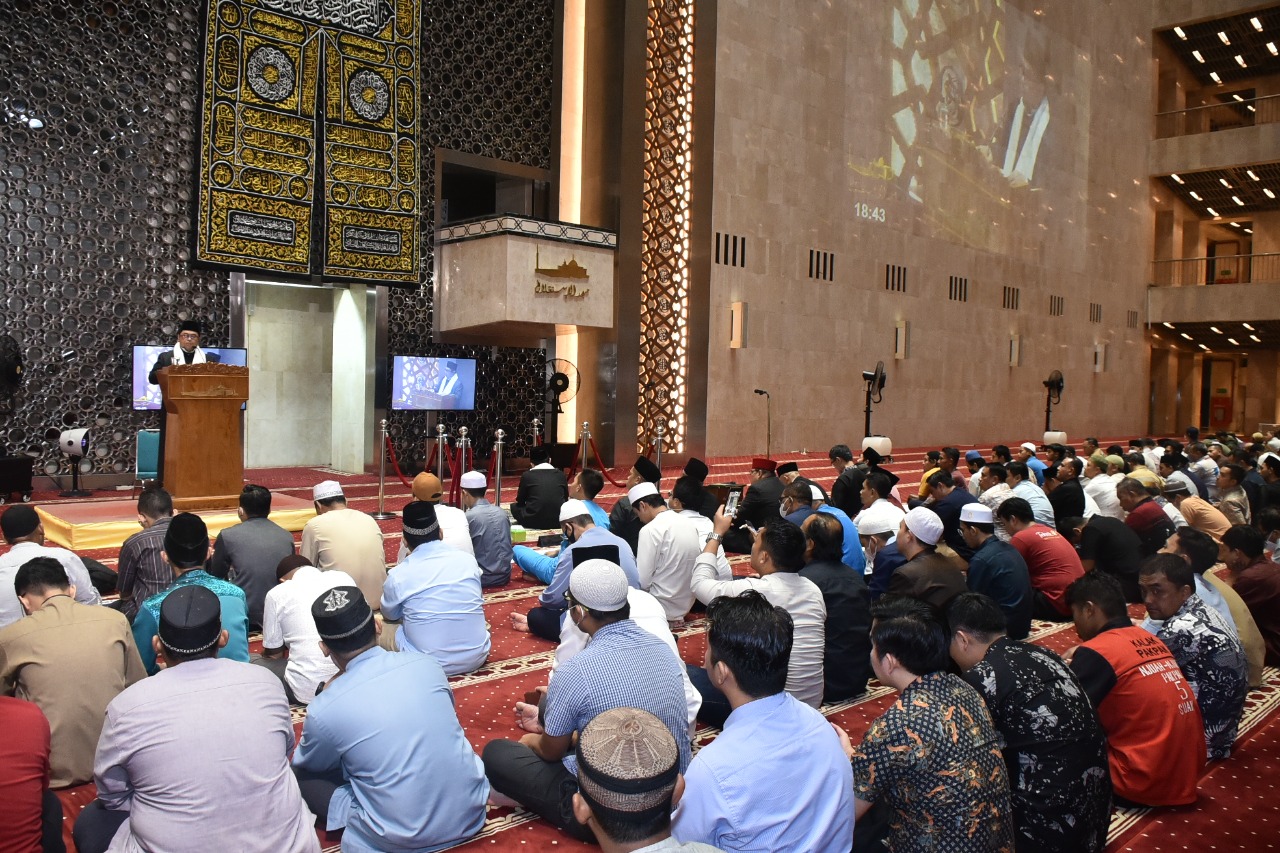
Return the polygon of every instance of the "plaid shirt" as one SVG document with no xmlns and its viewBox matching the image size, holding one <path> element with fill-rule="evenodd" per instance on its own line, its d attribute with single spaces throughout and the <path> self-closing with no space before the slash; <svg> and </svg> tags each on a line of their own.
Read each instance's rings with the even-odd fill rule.
<svg viewBox="0 0 1280 853">
<path fill-rule="evenodd" d="M 166 517 L 128 538 L 120 550 L 118 568 L 118 589 L 122 605 L 121 609 L 130 620 L 135 617 L 140 603 L 156 593 L 168 588 L 174 581 L 174 570 L 163 560 L 162 553 L 164 540 L 171 518 Z"/>
</svg>

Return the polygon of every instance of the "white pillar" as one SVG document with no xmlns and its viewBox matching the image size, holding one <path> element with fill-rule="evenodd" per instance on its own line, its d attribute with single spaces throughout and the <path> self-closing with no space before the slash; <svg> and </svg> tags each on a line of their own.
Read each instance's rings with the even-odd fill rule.
<svg viewBox="0 0 1280 853">
<path fill-rule="evenodd" d="M 374 352 L 373 317 L 369 315 L 365 286 L 354 284 L 334 290 L 332 389 L 331 467 L 341 471 L 356 473 L 364 472 L 367 460 L 372 457 L 372 447 L 375 440 L 372 418 L 373 404 L 373 364 Z"/>
</svg>

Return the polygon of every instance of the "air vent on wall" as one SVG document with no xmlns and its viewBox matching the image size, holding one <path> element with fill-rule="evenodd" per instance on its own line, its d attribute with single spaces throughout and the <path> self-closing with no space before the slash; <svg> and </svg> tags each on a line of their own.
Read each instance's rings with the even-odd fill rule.
<svg viewBox="0 0 1280 853">
<path fill-rule="evenodd" d="M 812 280 L 834 281 L 834 270 L 835 254 L 819 250 L 811 249 L 809 253 L 808 276 Z"/>
<path fill-rule="evenodd" d="M 885 289 L 891 291 L 905 293 L 907 289 L 907 267 L 897 265 L 887 264 L 885 270 Z"/>
<path fill-rule="evenodd" d="M 1003 286 L 1003 308 L 1010 310 L 1018 310 L 1020 301 L 1020 288 L 1011 286 Z"/>
<path fill-rule="evenodd" d="M 746 268 L 747 264 L 747 238 L 744 236 L 715 232 L 715 264 Z"/>
<path fill-rule="evenodd" d="M 967 302 L 969 293 L 969 281 L 967 277 L 953 276 L 949 276 L 949 300 L 960 302 Z"/>
</svg>

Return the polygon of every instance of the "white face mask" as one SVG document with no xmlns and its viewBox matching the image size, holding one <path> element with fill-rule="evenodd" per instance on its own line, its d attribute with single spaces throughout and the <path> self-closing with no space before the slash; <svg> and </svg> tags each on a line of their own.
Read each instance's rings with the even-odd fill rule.
<svg viewBox="0 0 1280 853">
<path fill-rule="evenodd" d="M 788 515 L 786 508 L 786 504 L 784 503 L 779 506 L 779 515 L 784 518 Z"/>
</svg>

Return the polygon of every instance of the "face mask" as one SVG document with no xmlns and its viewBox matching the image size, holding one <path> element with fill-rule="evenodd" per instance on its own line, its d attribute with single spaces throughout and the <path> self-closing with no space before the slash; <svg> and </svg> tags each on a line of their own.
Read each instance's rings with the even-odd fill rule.
<svg viewBox="0 0 1280 853">
<path fill-rule="evenodd" d="M 786 508 L 786 503 L 780 505 L 779 510 L 779 515 L 784 518 L 788 515 Z"/>
<path fill-rule="evenodd" d="M 573 528 L 571 527 L 566 530 L 562 530 L 564 537 L 568 543 L 573 544 L 576 540 L 576 535 Z"/>
</svg>

